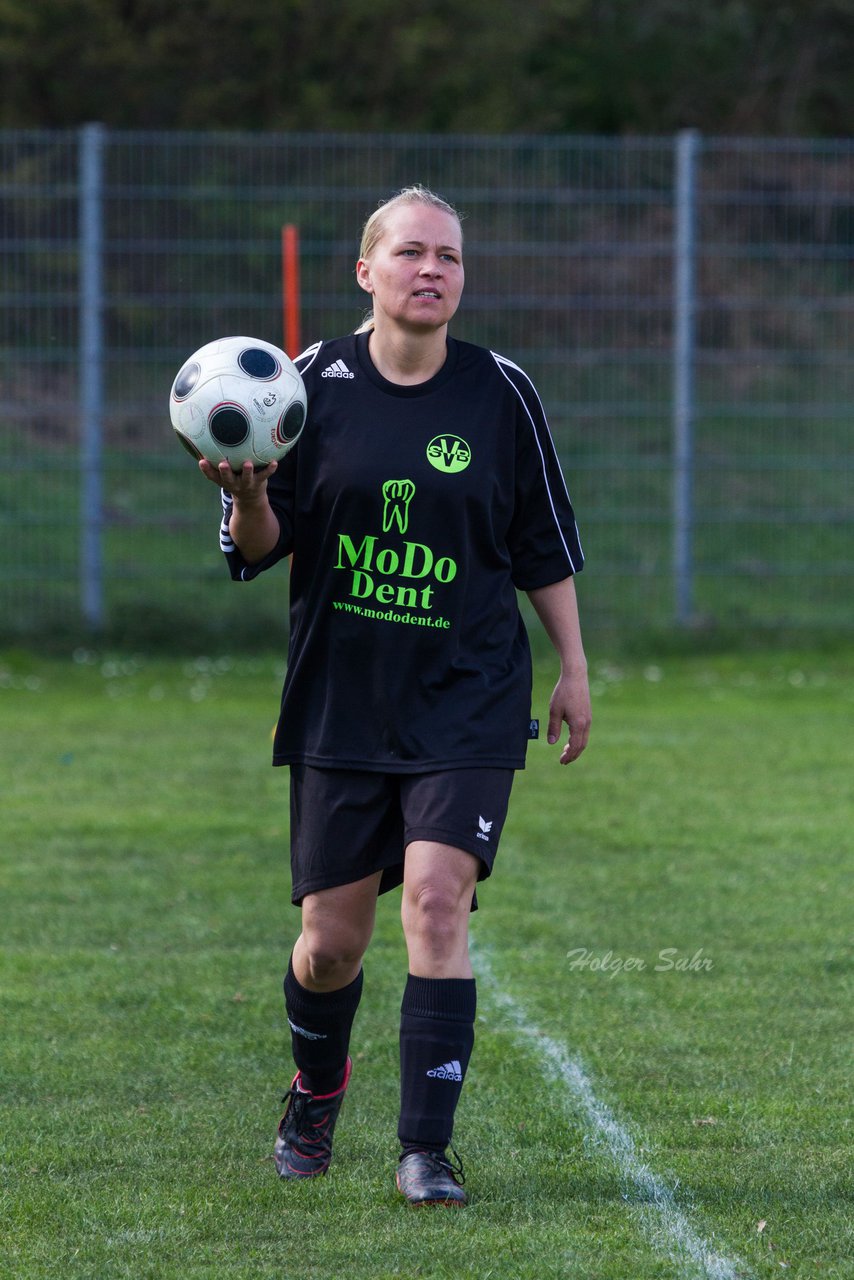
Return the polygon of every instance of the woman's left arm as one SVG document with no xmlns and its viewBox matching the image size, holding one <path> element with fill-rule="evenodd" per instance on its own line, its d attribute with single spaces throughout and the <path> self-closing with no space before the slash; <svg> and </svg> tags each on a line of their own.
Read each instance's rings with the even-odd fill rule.
<svg viewBox="0 0 854 1280">
<path fill-rule="evenodd" d="M 567 764 L 578 758 L 587 745 L 591 723 L 591 709 L 586 660 L 581 637 L 574 578 L 569 577 L 561 581 L 528 591 L 529 598 L 560 659 L 560 675 L 549 704 L 548 742 L 553 745 L 559 738 L 563 721 L 569 726 L 569 739 L 560 756 L 560 764 Z"/>
</svg>

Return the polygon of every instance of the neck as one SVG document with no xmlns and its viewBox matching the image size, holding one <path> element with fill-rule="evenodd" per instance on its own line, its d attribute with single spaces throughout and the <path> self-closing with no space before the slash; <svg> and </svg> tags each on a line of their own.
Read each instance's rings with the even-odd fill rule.
<svg viewBox="0 0 854 1280">
<path fill-rule="evenodd" d="M 397 330 L 389 332 L 384 326 L 376 327 L 371 331 L 369 339 L 369 350 L 372 361 L 380 374 L 389 381 L 402 385 L 416 385 L 432 378 L 444 365 L 446 357 L 447 326 L 443 325 L 440 329 L 422 333 L 408 333 Z"/>
</svg>

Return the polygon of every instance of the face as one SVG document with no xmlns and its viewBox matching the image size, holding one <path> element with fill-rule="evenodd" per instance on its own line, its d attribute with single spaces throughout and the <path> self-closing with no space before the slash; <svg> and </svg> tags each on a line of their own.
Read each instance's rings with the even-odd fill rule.
<svg viewBox="0 0 854 1280">
<path fill-rule="evenodd" d="M 368 259 L 360 259 L 357 265 L 357 279 L 361 287 L 372 296 L 375 321 L 380 326 L 386 321 L 412 332 L 435 330 L 448 323 L 458 308 L 464 282 L 461 230 L 456 218 L 443 210 L 429 205 L 414 203 L 401 205 L 389 213 L 381 236 Z"/>
</svg>

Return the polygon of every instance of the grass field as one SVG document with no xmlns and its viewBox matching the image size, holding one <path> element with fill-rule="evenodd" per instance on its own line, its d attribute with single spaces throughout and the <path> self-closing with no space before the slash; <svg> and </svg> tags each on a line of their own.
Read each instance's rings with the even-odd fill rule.
<svg viewBox="0 0 854 1280">
<path fill-rule="evenodd" d="M 481 891 L 473 932 L 481 981 L 477 1043 L 454 1134 L 467 1168 L 471 1204 L 463 1213 L 412 1211 L 394 1193 L 398 1009 L 405 967 L 396 894 L 382 900 L 354 1041 L 355 1071 L 328 1178 L 312 1185 L 280 1185 L 269 1160 L 281 1093 L 290 1081 L 279 980 L 299 919 L 288 898 L 286 774 L 267 765 L 282 664 L 272 658 L 159 661 L 78 652 L 73 662 L 8 653 L 0 661 L 2 835 L 2 1277 L 327 1280 L 337 1278 L 650 1280 L 663 1277 L 854 1277 L 851 1183 L 852 803 L 854 690 L 850 654 L 685 658 L 622 666 L 593 659 L 594 734 L 586 756 L 568 771 L 538 742 L 517 784 L 495 876 Z M 540 715 L 551 672 L 538 667 Z"/>
</svg>

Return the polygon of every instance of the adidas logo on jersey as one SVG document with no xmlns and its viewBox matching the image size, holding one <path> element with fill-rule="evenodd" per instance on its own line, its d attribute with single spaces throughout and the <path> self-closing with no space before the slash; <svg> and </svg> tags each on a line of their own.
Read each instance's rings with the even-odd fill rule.
<svg viewBox="0 0 854 1280">
<path fill-rule="evenodd" d="M 343 360 L 338 359 L 321 373 L 321 377 L 326 378 L 338 378 L 353 379 L 356 375 L 349 370 Z"/>
<path fill-rule="evenodd" d="M 426 1075 L 433 1078 L 449 1080 L 461 1083 L 463 1079 L 461 1065 L 457 1059 L 427 1071 Z"/>
</svg>

